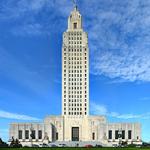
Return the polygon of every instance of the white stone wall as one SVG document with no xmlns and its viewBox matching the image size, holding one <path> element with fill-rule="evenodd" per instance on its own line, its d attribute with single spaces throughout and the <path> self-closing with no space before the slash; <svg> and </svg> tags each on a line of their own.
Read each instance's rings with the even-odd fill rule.
<svg viewBox="0 0 150 150">
<path fill-rule="evenodd" d="M 105 117 L 103 116 L 84 116 L 86 117 L 78 116 L 73 116 L 75 117 L 69 116 L 49 116 L 44 119 L 44 123 L 14 123 L 10 125 L 10 140 L 12 136 L 14 139 L 18 139 L 18 134 L 19 130 L 23 130 L 23 137 L 20 141 L 23 145 L 27 145 L 31 144 L 31 137 L 29 140 L 25 139 L 25 130 L 29 130 L 30 134 L 31 132 L 31 128 L 36 131 L 36 139 L 32 141 L 32 143 L 38 144 L 59 141 L 72 141 L 72 135 L 71 130 L 72 132 L 72 127 L 79 127 L 79 141 L 97 141 L 106 144 L 111 144 L 115 143 L 118 144 L 120 139 L 115 139 L 115 131 L 118 130 L 124 130 L 125 132 L 125 137 L 126 138 L 121 141 L 126 141 L 129 143 L 140 143 L 141 141 L 141 125 L 138 123 L 108 123 Z M 43 135 L 41 140 L 38 139 L 38 130 L 42 130 Z M 128 140 L 128 131 L 131 130 L 132 132 L 132 138 Z M 108 131 L 111 130 L 112 132 L 112 139 L 109 139 Z M 58 133 L 58 139 L 56 139 L 56 133 Z M 93 140 L 93 132 L 95 136 Z"/>
<path fill-rule="evenodd" d="M 9 136 L 10 142 L 13 136 L 14 139 L 19 139 L 19 140 L 23 145 L 27 145 L 26 144 L 28 145 L 32 143 L 30 142 L 34 143 L 41 142 L 41 144 L 44 137 L 44 125 L 41 123 L 13 123 L 10 125 Z M 30 135 L 31 135 L 31 130 L 35 130 L 35 139 L 32 139 Z M 29 132 L 29 139 L 25 139 L 25 131 L 28 130 Z M 38 139 L 38 131 L 41 130 L 42 132 L 42 139 Z M 20 139 L 19 138 L 19 130 L 22 131 L 22 139 Z"/>
<path fill-rule="evenodd" d="M 64 120 L 63 116 L 48 116 L 50 117 L 46 117 L 44 120 L 45 131 L 49 134 L 48 135 L 50 141 L 55 141 L 56 139 L 56 132 L 58 132 L 58 141 L 63 141 L 63 136 L 64 136 L 63 132 Z M 53 136 L 51 135 L 54 134 Z M 52 133 L 53 132 L 55 133 Z"/>
<path fill-rule="evenodd" d="M 108 131 L 111 130 L 112 130 L 112 139 L 108 139 L 109 141 L 114 142 L 112 141 L 116 142 L 114 141 L 119 141 L 119 139 L 115 139 L 115 131 L 118 130 L 122 131 L 123 129 L 125 132 L 125 139 L 122 139 L 123 141 L 134 142 L 134 141 L 139 142 L 141 141 L 141 125 L 138 123 L 109 123 L 106 125 L 107 129 L 107 138 L 108 138 Z M 128 131 L 131 130 L 131 139 L 128 139 Z"/>
</svg>

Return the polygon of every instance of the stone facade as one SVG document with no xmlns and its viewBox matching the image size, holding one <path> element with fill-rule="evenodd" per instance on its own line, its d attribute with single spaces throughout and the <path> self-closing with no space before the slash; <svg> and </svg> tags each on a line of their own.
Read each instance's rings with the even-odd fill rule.
<svg viewBox="0 0 150 150">
<path fill-rule="evenodd" d="M 111 123 L 107 122 L 106 117 L 102 116 L 90 116 L 89 113 L 89 57 L 88 38 L 87 33 L 83 31 L 82 26 L 82 17 L 77 8 L 75 7 L 68 19 L 68 27 L 67 31 L 63 34 L 62 57 L 62 116 L 49 116 L 44 119 L 43 123 L 12 123 L 10 126 L 10 138 L 19 139 L 22 145 L 39 144 L 53 142 L 68 142 L 72 141 L 87 142 L 85 141 L 94 142 L 100 142 L 103 144 L 108 145 L 117 144 L 121 141 L 125 141 L 129 143 L 133 142 L 138 144 L 141 143 L 141 125 L 138 123 Z"/>
<path fill-rule="evenodd" d="M 88 41 L 88 37 L 87 33 L 83 31 L 82 24 L 82 17 L 78 10 L 77 11 L 77 7 L 75 7 L 73 11 L 71 13 L 68 19 L 68 28 L 66 32 L 65 31 L 63 35 L 62 56 L 62 115 L 65 116 L 85 116 L 89 115 L 89 54 Z"/>
<path fill-rule="evenodd" d="M 86 141 L 100 142 L 103 144 L 107 145 L 118 144 L 120 140 L 125 141 L 129 143 L 133 143 L 140 144 L 141 142 L 141 125 L 138 123 L 108 123 L 105 117 L 103 116 L 97 116 L 75 117 L 53 116 L 49 116 L 45 118 L 43 123 L 18 123 L 11 124 L 10 129 L 10 139 L 13 137 L 19 139 L 19 140 L 23 145 L 38 144 L 53 142 L 59 141 L 61 142 L 65 141 L 68 142 L 73 141 L 72 136 L 72 128 L 76 127 L 77 128 L 79 129 L 79 139 L 74 141 L 87 142 Z M 118 136 L 118 132 L 124 133 L 121 139 Z M 30 134 L 31 136 L 32 131 L 36 131 L 34 133 L 34 138 L 31 138 Z M 26 133 L 28 130 L 28 136 Z M 41 135 L 38 134 L 41 132 Z"/>
</svg>

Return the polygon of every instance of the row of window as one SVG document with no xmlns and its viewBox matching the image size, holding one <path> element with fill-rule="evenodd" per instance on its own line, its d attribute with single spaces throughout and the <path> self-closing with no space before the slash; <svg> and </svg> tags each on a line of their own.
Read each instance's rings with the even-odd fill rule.
<svg viewBox="0 0 150 150">
<path fill-rule="evenodd" d="M 69 98 L 82 98 L 82 95 L 78 95 L 76 96 L 77 95 L 72 96 L 74 95 L 69 95 Z M 85 99 L 87 96 L 88 95 L 84 95 Z M 64 98 L 66 98 L 66 95 L 64 95 Z"/>
<path fill-rule="evenodd" d="M 71 100 L 71 99 L 69 99 L 69 102 L 74 102 L 75 104 L 76 102 L 82 102 L 82 100 L 81 99 L 79 100 L 79 99 L 73 99 Z M 85 101 L 85 102 L 87 102 Z M 86 104 L 86 103 L 85 104 Z"/>
<path fill-rule="evenodd" d="M 72 63 L 74 64 L 71 63 L 67 65 L 69 68 L 69 69 L 74 68 L 72 69 L 77 69 L 81 68 L 79 69 L 86 68 L 87 68 L 87 64 L 86 64 L 83 66 L 82 64 L 78 64 Z M 64 68 L 66 68 L 66 64 L 65 63 Z"/>
<path fill-rule="evenodd" d="M 84 113 L 81 112 L 75 112 L 71 111 L 73 112 L 69 112 L 69 115 L 81 115 Z M 84 114 L 86 115 L 87 113 L 86 111 Z"/>
<path fill-rule="evenodd" d="M 80 99 L 73 99 L 74 101 L 81 102 L 83 101 Z M 71 99 L 69 99 L 69 103 L 70 102 L 73 100 Z M 66 102 L 66 99 L 64 99 L 64 102 Z M 85 99 L 85 103 L 87 100 L 88 99 Z"/>
<path fill-rule="evenodd" d="M 75 91 L 77 92 L 82 90 L 82 86 L 72 86 L 69 84 L 69 88 L 68 89 L 69 89 L 69 91 L 71 92 L 71 91 Z M 86 89 L 86 86 L 85 86 L 85 89 Z M 85 84 L 85 85 L 87 85 Z"/>
<path fill-rule="evenodd" d="M 79 37 L 73 36 L 72 37 L 68 37 L 69 40 L 82 40 L 82 37 L 80 36 L 81 37 L 77 36 Z"/>
<path fill-rule="evenodd" d="M 69 47 L 68 52 L 79 52 L 85 51 L 86 52 L 87 49 L 85 48 L 83 49 L 80 45 L 80 48 L 75 49 L 77 48 L 70 48 Z M 68 51 L 66 50 L 68 49 L 64 48 L 64 52 Z M 66 54 L 65 52 L 64 55 Z M 81 54 L 82 53 L 80 53 L 80 54 Z M 85 53 L 85 54 L 86 54 L 87 53 Z"/>
<path fill-rule="evenodd" d="M 82 111 L 82 108 L 80 107 L 81 108 L 71 107 L 70 106 L 69 111 L 73 112 L 74 111 L 79 111 L 77 112 Z M 85 108 L 84 110 L 86 111 L 88 109 Z M 64 110 L 66 110 L 65 108 Z"/>
<path fill-rule="evenodd" d="M 75 69 L 82 69 L 82 65 L 78 65 L 74 66 L 73 65 L 69 65 L 69 69 L 72 69 L 70 68 Z M 66 65 L 64 65 L 64 68 L 66 68 Z M 87 66 L 84 67 L 87 68 Z"/>
<path fill-rule="evenodd" d="M 77 94 L 82 94 L 82 91 L 68 91 L 68 94 L 77 95 L 75 94 L 79 95 Z M 65 89 L 64 93 L 67 93 Z"/>
<path fill-rule="evenodd" d="M 69 57 L 68 60 L 76 61 L 76 60 L 80 61 L 78 60 L 82 60 L 82 57 L 77 56 L 79 57 L 74 56 L 73 57 Z M 64 60 L 67 60 L 66 56 L 65 58 L 64 56 Z M 88 57 L 84 57 L 85 61 L 87 58 Z"/>
<path fill-rule="evenodd" d="M 115 139 L 120 139 L 118 138 L 125 139 L 125 130 L 123 130 L 120 132 L 119 130 L 115 130 Z M 128 139 L 132 139 L 132 131 L 130 130 L 128 130 Z M 108 133 L 108 139 L 112 139 L 112 130 L 109 130 Z"/>
<path fill-rule="evenodd" d="M 79 57 L 80 55 L 81 59 L 84 55 L 87 56 L 87 55 L 86 51 L 83 56 L 83 53 L 80 52 L 79 54 L 79 49 L 76 53 L 76 50 L 72 50 L 73 53 L 68 53 L 64 52 L 64 56 L 65 58 L 67 54 L 67 57 L 70 57 L 68 58 L 73 57 Z M 80 51 L 82 51 L 81 49 Z M 70 51 L 69 50 L 69 52 L 70 52 Z"/>
<path fill-rule="evenodd" d="M 74 109 L 80 110 L 78 109 L 82 107 L 82 104 L 79 105 L 78 103 L 72 103 L 70 104 L 69 102 L 69 109 L 71 105 L 72 108 L 76 108 Z M 87 106 L 86 102 L 85 104 L 85 108 Z M 78 106 L 77 108 L 75 107 Z M 64 106 L 66 106 L 65 104 Z"/>
<path fill-rule="evenodd" d="M 86 83 L 84 84 L 79 84 L 81 83 L 76 84 L 76 85 L 71 82 L 68 82 L 67 84 L 69 87 L 68 88 L 70 92 L 71 90 L 74 91 L 72 90 L 81 91 L 82 89 L 82 85 L 88 85 Z M 64 84 L 66 87 L 66 82 Z M 74 83 L 76 83 L 75 81 Z M 86 82 L 86 81 L 85 80 L 85 82 Z M 86 88 L 85 87 L 85 89 L 86 89 Z"/>
<path fill-rule="evenodd" d="M 83 49 L 85 48 L 81 45 L 68 45 L 67 48 L 65 44 L 63 47 L 65 47 L 64 50 L 65 52 L 70 49 L 72 50 L 73 49 Z M 86 47 L 85 50 L 86 52 Z"/>
<path fill-rule="evenodd" d="M 85 85 L 80 82 L 73 82 L 73 81 L 69 81 L 68 85 L 71 87 L 75 87 L 76 85 L 77 87 L 81 87 L 82 85 Z M 86 80 L 86 79 L 85 79 Z M 86 82 L 86 81 L 85 81 Z"/>
<path fill-rule="evenodd" d="M 70 64 L 75 65 L 78 64 L 76 65 L 83 64 L 81 63 L 87 64 L 87 61 L 86 60 L 84 61 L 83 62 L 81 58 L 81 60 L 77 60 L 73 59 L 75 60 L 69 60 L 68 63 L 65 59 L 64 62 L 64 64 L 69 64 L 70 66 Z"/>
<path fill-rule="evenodd" d="M 115 132 L 115 139 L 120 139 L 118 138 L 125 139 L 125 130 L 122 130 L 121 133 L 117 130 Z M 109 130 L 108 133 L 108 139 L 110 139 L 111 141 L 112 137 L 112 130 Z M 128 130 L 128 139 L 132 139 L 132 131 L 130 130 Z M 92 140 L 95 140 L 95 134 L 93 131 L 92 136 Z M 137 138 L 138 138 L 138 137 L 137 136 Z"/>
<path fill-rule="evenodd" d="M 74 111 L 72 110 L 76 111 L 80 111 L 78 110 L 82 111 L 82 108 L 80 107 L 69 107 L 69 111 L 71 110 Z M 64 110 L 66 110 L 66 107 L 64 107 Z"/>
<path fill-rule="evenodd" d="M 77 76 L 78 74 L 76 74 L 76 77 L 77 78 L 72 78 L 71 79 L 72 75 L 75 75 L 75 74 L 70 74 L 71 76 L 69 79 L 69 83 L 71 84 L 72 83 L 76 83 L 77 85 L 81 84 L 79 85 L 84 85 L 82 84 L 83 82 L 82 77 L 78 76 L 80 77 Z M 85 73 L 84 81 L 85 80 L 84 82 L 86 82 L 87 78 L 85 77 L 87 77 Z M 76 80 L 76 82 L 74 81 L 75 79 L 79 79 L 81 80 L 77 82 Z M 64 81 L 66 81 L 66 78 L 64 78 Z M 80 75 L 81 74 L 79 74 L 79 75 Z M 73 76 L 73 77 L 74 77 L 75 76 Z"/>
<path fill-rule="evenodd" d="M 38 130 L 39 131 L 33 130 L 31 131 L 31 133 L 29 132 L 29 130 L 25 130 L 25 132 L 24 132 L 24 137 L 25 137 L 25 139 L 36 139 L 37 138 L 37 139 L 42 139 L 42 130 Z M 18 139 L 23 139 L 23 130 L 20 130 L 18 131 Z M 38 137 L 36 137 L 36 132 L 38 132 Z M 30 134 L 29 133 L 30 133 Z"/>
<path fill-rule="evenodd" d="M 70 68 L 69 73 L 82 73 L 84 71 L 82 70 L 79 70 L 71 69 Z M 86 71 L 87 73 L 87 70 L 84 70 L 85 73 Z M 63 75 L 66 76 L 66 74 Z"/>
<path fill-rule="evenodd" d="M 65 60 L 69 59 L 67 60 L 82 60 L 83 58 L 87 59 L 87 57 L 86 52 L 84 56 L 83 53 L 79 53 L 73 52 L 75 53 L 67 53 L 67 57 L 65 52 L 64 55 L 63 59 Z"/>
<path fill-rule="evenodd" d="M 71 86 L 82 86 L 84 84 L 75 82 L 70 81 L 68 85 Z M 86 81 L 86 78 L 85 79 Z"/>
<path fill-rule="evenodd" d="M 74 82 L 76 81 L 72 82 L 74 81 L 69 81 L 69 86 L 73 85 L 72 86 L 74 85 L 77 86 L 75 85 L 82 86 L 82 82 Z"/>
<path fill-rule="evenodd" d="M 83 88 L 78 86 L 76 89 L 76 92 L 83 90 L 81 89 Z M 75 92 L 73 87 L 69 86 L 69 90 L 70 92 L 74 91 Z M 66 86 L 64 86 L 64 90 L 66 90 Z M 87 87 L 87 86 L 84 87 L 86 91 Z"/>
<path fill-rule="evenodd" d="M 75 79 L 77 80 L 78 79 L 78 81 L 80 80 L 80 83 L 82 83 L 82 79 L 84 79 L 82 78 L 82 73 L 71 73 L 69 74 L 69 80 L 72 83 L 72 81 L 74 81 Z M 87 80 L 86 76 L 87 77 L 87 75 L 86 74 L 83 74 L 83 76 L 85 80 Z M 66 79 L 66 75 L 64 76 L 65 78 L 64 78 L 64 83 L 67 79 Z M 72 78 L 72 77 L 76 77 L 76 78 Z M 79 76 L 78 75 L 79 75 Z M 85 75 L 85 76 L 84 76 Z M 78 82 L 77 83 L 78 83 Z"/>
<path fill-rule="evenodd" d="M 80 35 L 81 37 L 82 33 L 82 32 L 77 31 L 69 32 L 71 31 L 67 32 L 69 36 L 72 35 L 78 35 L 79 36 Z"/>
<path fill-rule="evenodd" d="M 75 77 L 77 78 L 69 78 L 69 81 L 79 81 L 77 82 L 81 81 L 82 83 L 82 78 L 78 77 L 79 78 Z M 66 74 L 64 74 L 64 77 L 66 77 Z"/>
<path fill-rule="evenodd" d="M 69 108 L 69 111 L 72 111 L 70 110 L 75 111 L 82 111 L 82 108 L 77 108 L 73 107 L 75 108 Z M 63 109 L 66 110 L 66 108 Z M 85 110 L 86 110 L 86 109 L 85 108 Z"/>
<path fill-rule="evenodd" d="M 76 41 L 78 42 L 74 41 L 70 42 L 69 40 L 69 44 L 82 44 L 81 40 L 80 42 Z"/>
<path fill-rule="evenodd" d="M 86 78 L 87 76 L 86 71 L 85 74 L 82 73 L 69 73 L 69 81 L 73 80 L 72 81 L 75 80 L 75 81 L 82 81 L 82 77 L 85 77 Z M 66 80 L 66 78 L 67 76 L 66 73 L 64 74 L 64 80 Z M 76 77 L 76 78 L 72 78 L 72 77 Z M 79 75 L 79 76 L 76 76 Z M 80 75 L 81 75 L 81 76 Z M 82 76 L 83 75 L 83 76 Z M 84 75 L 85 75 L 85 76 Z"/>
<path fill-rule="evenodd" d="M 82 91 L 78 91 L 75 93 L 72 91 L 71 93 L 69 90 L 68 94 L 70 95 L 72 93 L 72 95 L 68 97 L 71 98 L 81 98 L 83 97 L 78 95 L 81 95 L 82 95 L 82 94 Z M 83 93 L 86 94 L 87 94 L 87 91 L 86 91 L 84 92 Z M 64 91 L 64 95 L 65 94 L 68 92 Z"/>
<path fill-rule="evenodd" d="M 77 88 L 77 92 L 80 90 L 82 90 L 82 87 L 77 86 L 80 88 Z M 73 88 L 69 86 L 69 91 L 74 91 L 70 89 L 72 89 Z M 67 89 L 65 84 L 64 89 L 65 91 Z M 85 91 L 87 88 L 87 86 L 85 86 Z"/>
<path fill-rule="evenodd" d="M 69 98 L 82 98 L 82 95 L 69 95 Z M 86 90 L 85 93 L 86 95 Z"/>
<path fill-rule="evenodd" d="M 69 64 L 70 66 L 70 64 L 73 65 L 82 65 L 82 63 L 87 64 L 87 61 L 82 62 L 84 61 L 70 61 L 67 63 L 67 61 L 64 61 L 64 64 Z"/>
<path fill-rule="evenodd" d="M 73 73 L 74 74 L 70 73 L 69 76 L 70 79 L 75 79 L 71 77 L 76 77 L 76 79 L 80 79 L 78 78 L 82 79 L 82 77 L 86 77 L 85 78 L 86 81 L 87 74 L 79 73 L 80 74 L 76 73 L 77 74 Z M 65 75 L 64 75 L 65 77 L 67 76 Z M 66 78 L 63 79 L 66 80 Z M 81 81 L 82 81 L 82 80 L 81 79 Z"/>
<path fill-rule="evenodd" d="M 82 65 L 73 65 L 75 66 L 71 65 L 68 65 L 69 69 L 71 68 L 74 69 L 82 69 L 83 68 Z M 66 65 L 62 66 L 66 69 Z M 86 64 L 84 67 L 87 68 Z"/>
<path fill-rule="evenodd" d="M 86 81 L 87 74 L 85 71 L 85 74 L 84 74 L 79 72 L 80 73 L 76 72 L 72 73 L 73 72 L 69 73 L 70 77 L 69 75 L 69 81 L 82 81 L 82 74 L 83 74 L 83 78 L 84 76 Z M 68 74 L 64 73 L 64 80 L 66 80 L 67 75 Z M 75 76 L 72 75 L 76 75 L 75 77 L 77 78 L 71 78 Z M 77 74 L 78 75 L 79 75 L 78 77 Z M 80 74 L 81 76 L 80 78 Z"/>
<path fill-rule="evenodd" d="M 77 104 L 69 103 L 69 107 L 71 106 L 74 107 L 72 106 L 77 106 L 80 107 L 78 106 L 82 107 L 82 106 L 81 102 L 79 105 L 79 103 Z"/>
<path fill-rule="evenodd" d="M 69 112 L 69 115 L 81 115 L 84 113 L 81 112 Z M 83 114 L 87 115 L 87 112 L 86 112 Z M 63 113 L 66 115 L 66 112 Z"/>
<path fill-rule="evenodd" d="M 68 91 L 68 94 L 77 95 L 75 94 L 79 95 L 77 94 L 82 94 L 82 91 L 78 90 L 79 91 Z M 64 89 L 64 93 L 67 93 L 66 89 L 65 91 Z M 86 90 L 86 89 L 85 88 L 85 90 Z"/>
</svg>

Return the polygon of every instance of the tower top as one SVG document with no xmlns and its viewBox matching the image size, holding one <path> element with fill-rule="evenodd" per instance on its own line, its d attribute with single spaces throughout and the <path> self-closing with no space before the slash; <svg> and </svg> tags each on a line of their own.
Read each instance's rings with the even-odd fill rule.
<svg viewBox="0 0 150 150">
<path fill-rule="evenodd" d="M 76 0 L 72 0 L 74 4 L 74 9 L 72 10 L 70 15 L 68 19 L 68 30 L 74 31 L 75 30 L 82 30 L 82 17 L 78 9 L 76 2 Z"/>
</svg>

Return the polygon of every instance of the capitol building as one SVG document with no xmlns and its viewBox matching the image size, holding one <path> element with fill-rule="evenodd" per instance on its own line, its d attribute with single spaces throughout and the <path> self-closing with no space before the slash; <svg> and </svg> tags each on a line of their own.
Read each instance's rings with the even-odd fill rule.
<svg viewBox="0 0 150 150">
<path fill-rule="evenodd" d="M 137 144 L 141 143 L 141 123 L 112 123 L 108 122 L 105 116 L 91 116 L 89 113 L 89 56 L 88 37 L 87 33 L 83 30 L 82 23 L 82 17 L 76 5 L 70 15 L 68 19 L 68 26 L 67 30 L 63 33 L 62 54 L 62 114 L 59 116 L 48 116 L 40 123 L 10 123 L 9 137 L 11 138 L 18 139 L 22 145 L 28 145 L 32 143 L 37 144 L 53 142 L 53 143 L 58 142 L 94 142 L 101 143 L 106 145 L 110 145 L 114 144 L 119 143 L 120 140 L 125 141 L 129 143 L 133 143 Z"/>
</svg>

